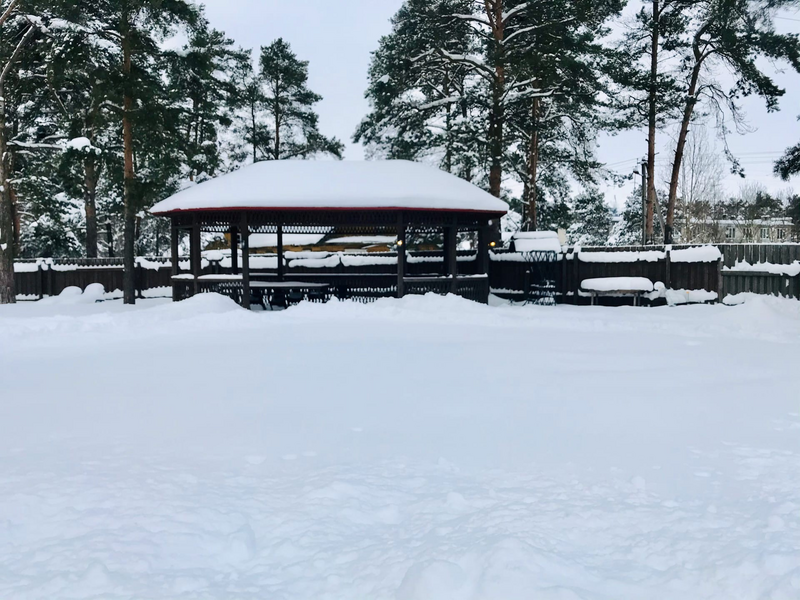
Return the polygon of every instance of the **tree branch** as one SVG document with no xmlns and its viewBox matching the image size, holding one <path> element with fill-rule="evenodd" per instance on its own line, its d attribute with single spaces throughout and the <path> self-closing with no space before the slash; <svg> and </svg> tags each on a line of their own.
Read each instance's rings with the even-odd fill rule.
<svg viewBox="0 0 800 600">
<path fill-rule="evenodd" d="M 2 90 L 6 80 L 13 66 L 20 57 L 25 46 L 30 40 L 36 31 L 36 27 L 32 25 L 26 32 L 16 47 L 10 58 L 8 60 L 0 76 L 0 90 Z"/>
<path fill-rule="evenodd" d="M 0 27 L 9 19 L 17 5 L 19 4 L 20 0 L 12 0 L 8 7 L 0 17 Z"/>
</svg>

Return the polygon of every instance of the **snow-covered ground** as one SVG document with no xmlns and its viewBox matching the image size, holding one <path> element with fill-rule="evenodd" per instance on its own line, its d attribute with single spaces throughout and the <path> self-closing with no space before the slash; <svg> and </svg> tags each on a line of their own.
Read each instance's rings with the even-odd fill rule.
<svg viewBox="0 0 800 600">
<path fill-rule="evenodd" d="M 115 301 L 98 304 L 47 302 L 0 307 L 0 599 L 300 600 L 345 599 L 450 600 L 798 599 L 800 589 L 800 302 L 753 296 L 740 305 L 643 308 L 482 306 L 450 297 L 414 297 L 363 304 L 302 305 L 281 313 L 247 313 L 222 297 L 207 295 L 177 304 L 151 299 L 130 310 Z"/>
</svg>

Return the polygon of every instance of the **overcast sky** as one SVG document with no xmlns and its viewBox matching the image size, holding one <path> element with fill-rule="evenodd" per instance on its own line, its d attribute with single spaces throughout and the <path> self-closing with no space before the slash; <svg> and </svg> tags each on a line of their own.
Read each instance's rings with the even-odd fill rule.
<svg viewBox="0 0 800 600">
<path fill-rule="evenodd" d="M 310 62 L 310 87 L 325 98 L 318 106 L 323 134 L 336 136 L 347 144 L 346 159 L 359 159 L 363 157 L 362 149 L 351 142 L 352 133 L 369 108 L 364 98 L 370 54 L 377 46 L 379 38 L 390 31 L 389 20 L 402 4 L 402 0 L 202 0 L 208 17 L 213 26 L 224 31 L 244 48 L 258 48 L 281 36 L 289 42 L 299 57 Z M 800 193 L 800 177 L 784 183 L 772 175 L 772 164 L 785 148 L 800 141 L 800 74 L 784 73 L 777 76 L 777 82 L 788 90 L 781 102 L 781 113 L 767 114 L 762 102 L 752 99 L 744 103 L 753 133 L 731 137 L 731 148 L 741 159 L 749 180 L 759 181 L 775 192 L 792 186 Z M 629 131 L 614 137 L 603 136 L 600 141 L 599 158 L 621 172 L 629 173 L 646 151 L 645 132 Z M 800 31 L 800 13 L 792 13 L 776 23 L 783 31 Z M 619 206 L 630 191 L 630 184 L 620 189 L 606 188 L 608 202 Z M 742 180 L 731 175 L 725 182 L 729 191 L 734 194 Z M 665 148 L 660 161 L 668 163 Z M 660 134 L 666 145 L 667 136 Z"/>
</svg>

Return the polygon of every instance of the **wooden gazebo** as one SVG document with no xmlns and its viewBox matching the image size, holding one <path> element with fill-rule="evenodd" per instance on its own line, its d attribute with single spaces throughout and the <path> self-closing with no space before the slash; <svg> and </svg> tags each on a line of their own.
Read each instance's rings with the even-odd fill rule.
<svg viewBox="0 0 800 600">
<path fill-rule="evenodd" d="M 230 294 L 249 309 L 255 289 L 269 286 L 265 281 L 285 281 L 286 273 L 282 235 L 290 233 L 328 233 L 358 235 L 373 234 L 396 235 L 397 265 L 393 295 L 430 292 L 451 293 L 486 302 L 489 294 L 488 265 L 492 221 L 507 213 L 506 204 L 468 182 L 429 166 L 407 161 L 298 161 L 260 162 L 186 189 L 154 206 L 151 213 L 172 219 L 172 237 L 173 297 L 178 300 L 202 291 L 213 290 Z M 407 271 L 407 248 L 410 241 L 442 235 L 443 267 L 439 273 L 412 277 Z M 231 263 L 227 273 L 203 274 L 201 251 L 201 235 L 204 231 L 230 235 Z M 251 269 L 249 236 L 254 233 L 277 233 L 277 267 L 266 273 Z M 457 249 L 459 235 L 470 231 L 477 241 L 476 266 L 469 275 L 459 275 Z M 189 269 L 182 269 L 179 258 L 180 238 L 187 234 L 189 238 Z"/>
</svg>

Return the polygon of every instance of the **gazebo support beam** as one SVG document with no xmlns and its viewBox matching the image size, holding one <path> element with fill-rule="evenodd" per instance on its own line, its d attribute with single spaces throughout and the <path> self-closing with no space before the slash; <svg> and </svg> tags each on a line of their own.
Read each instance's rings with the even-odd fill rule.
<svg viewBox="0 0 800 600">
<path fill-rule="evenodd" d="M 488 276 L 489 272 L 489 247 L 491 231 L 489 225 L 482 225 L 478 230 L 478 246 L 477 250 L 478 272 Z"/>
<path fill-rule="evenodd" d="M 397 297 L 402 298 L 405 293 L 406 250 L 406 227 L 401 213 L 398 219 L 397 234 L 397 253 L 398 257 L 397 264 Z"/>
<path fill-rule="evenodd" d="M 238 229 L 236 226 L 232 226 L 230 230 L 231 242 L 230 241 L 231 257 L 231 264 L 232 274 L 239 274 L 239 258 Z"/>
<path fill-rule="evenodd" d="M 173 278 L 179 274 L 179 242 L 180 230 L 177 226 L 174 216 L 171 220 L 171 273 Z M 172 289 L 173 287 L 173 302 L 178 300 L 177 288 L 173 282 Z"/>
<path fill-rule="evenodd" d="M 199 278 L 201 274 L 201 225 L 199 220 L 195 214 L 193 221 L 190 237 L 190 256 L 191 272 L 194 278 L 193 293 L 198 294 L 200 290 L 199 287 Z"/>
<path fill-rule="evenodd" d="M 247 217 L 247 213 L 242 213 L 240 227 L 242 238 L 242 306 L 248 310 L 250 307 L 250 281 L 249 248 L 249 231 Z"/>
<path fill-rule="evenodd" d="M 457 266 L 457 226 L 447 226 L 445 229 L 445 249 L 446 275 L 451 278 L 450 285 L 450 289 L 451 293 L 456 294 L 458 289 L 457 282 L 458 269 Z"/>
<path fill-rule="evenodd" d="M 284 259 L 283 236 L 283 226 L 278 224 L 277 229 L 277 276 L 279 281 L 282 281 L 284 278 Z"/>
</svg>

